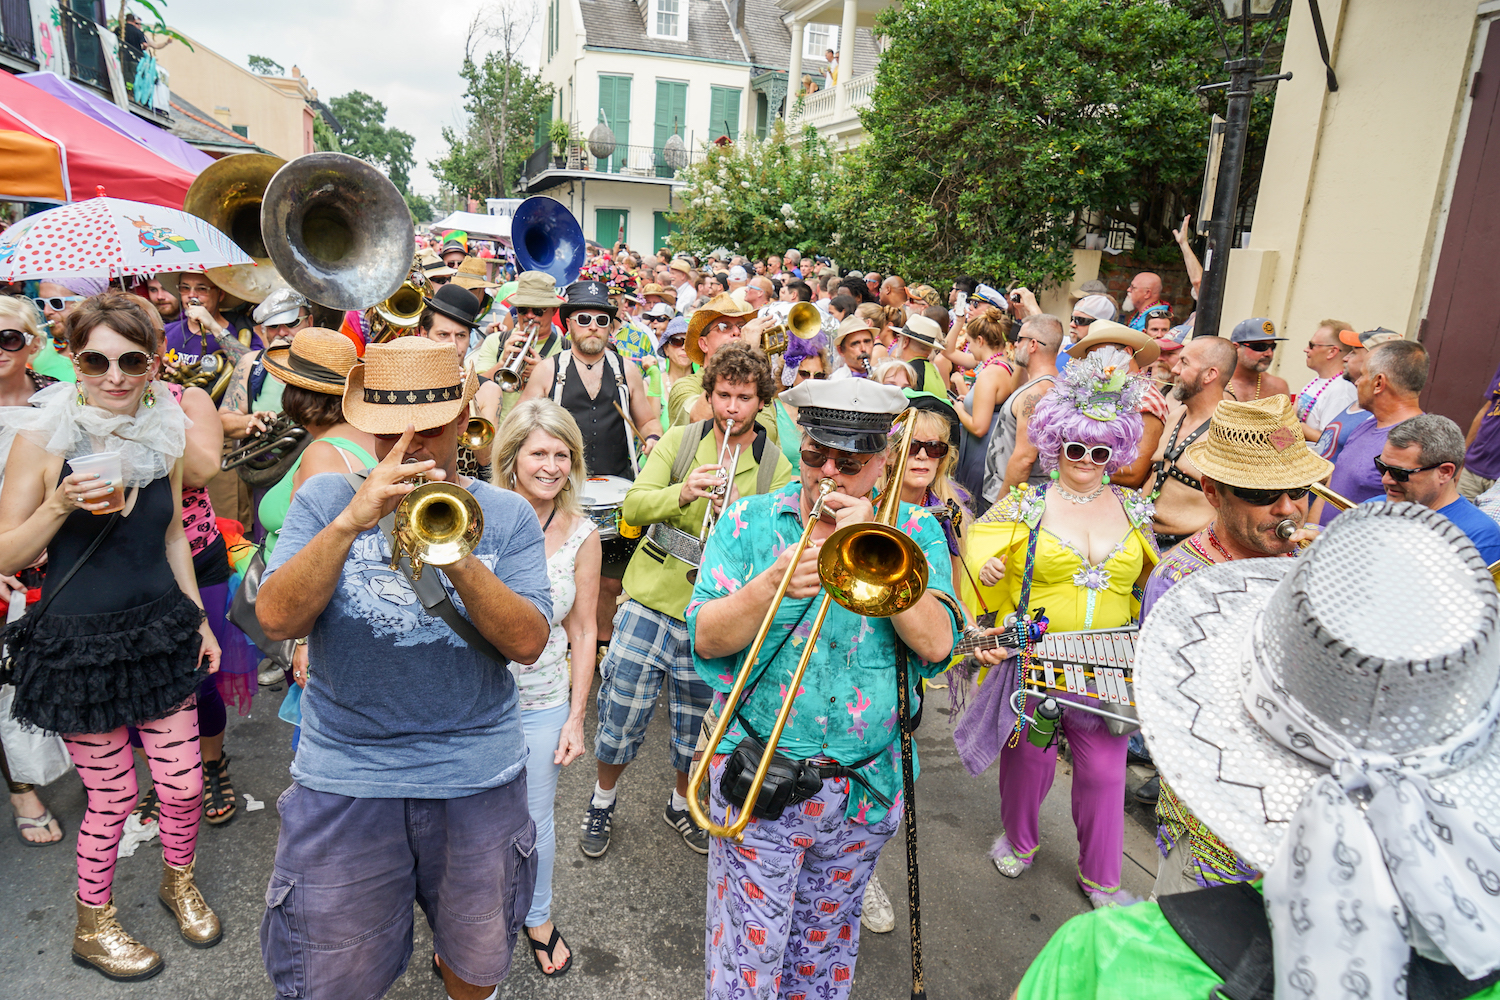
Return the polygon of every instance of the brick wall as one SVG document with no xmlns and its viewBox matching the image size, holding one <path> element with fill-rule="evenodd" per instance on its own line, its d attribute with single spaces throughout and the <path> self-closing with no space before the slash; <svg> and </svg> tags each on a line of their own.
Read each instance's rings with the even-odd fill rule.
<svg viewBox="0 0 1500 1000">
<path fill-rule="evenodd" d="M 1185 265 L 1181 264 L 1152 265 L 1141 262 L 1124 253 L 1115 255 L 1105 253 L 1100 268 L 1100 279 L 1105 282 L 1117 303 L 1121 302 L 1134 275 L 1141 271 L 1152 271 L 1161 277 L 1163 284 L 1163 298 L 1172 304 L 1174 326 L 1180 324 L 1194 311 L 1195 303 L 1191 295 L 1191 284 Z"/>
</svg>

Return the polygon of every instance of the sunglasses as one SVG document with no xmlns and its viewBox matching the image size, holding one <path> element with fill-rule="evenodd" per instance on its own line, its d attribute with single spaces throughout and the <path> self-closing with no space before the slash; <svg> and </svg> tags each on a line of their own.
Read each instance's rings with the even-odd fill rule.
<svg viewBox="0 0 1500 1000">
<path fill-rule="evenodd" d="M 661 316 L 652 316 L 648 315 L 647 318 L 649 322 L 656 323 L 668 323 L 671 317 Z"/>
<path fill-rule="evenodd" d="M 1308 495 L 1310 490 L 1305 487 L 1282 489 L 1259 489 L 1230 486 L 1229 490 L 1239 499 L 1255 507 L 1266 507 L 1275 503 L 1284 495 L 1293 502 L 1299 501 Z"/>
<path fill-rule="evenodd" d="M 436 427 L 419 430 L 415 432 L 418 437 L 429 439 L 436 438 L 443 434 L 448 429 L 448 425 L 441 425 Z M 374 435 L 377 439 L 384 441 L 396 441 L 400 439 L 402 435 L 401 433 L 378 433 Z"/>
<path fill-rule="evenodd" d="M 85 296 L 68 296 L 66 297 L 37 297 L 32 300 L 39 310 L 45 310 L 49 308 L 53 311 L 62 311 L 67 304 L 82 301 Z"/>
<path fill-rule="evenodd" d="M 948 453 L 951 447 L 946 441 L 922 440 L 913 439 L 909 445 L 908 452 L 911 457 L 917 457 L 925 452 L 928 457 L 935 459 L 943 459 Z"/>
<path fill-rule="evenodd" d="M 1435 469 L 1446 463 L 1438 463 L 1414 469 L 1410 469 L 1388 465 L 1378 457 L 1374 459 L 1375 467 L 1381 475 L 1389 474 L 1397 483 L 1407 483 L 1412 475 Z"/>
<path fill-rule="evenodd" d="M 1107 445 L 1089 445 L 1078 442 L 1064 442 L 1063 454 L 1066 459 L 1073 462 L 1081 462 L 1087 457 L 1094 465 L 1103 466 L 1109 462 L 1112 456 L 1112 447 Z"/>
<path fill-rule="evenodd" d="M 686 335 L 674 335 L 666 339 L 665 346 L 678 347 L 684 347 L 686 343 Z"/>
<path fill-rule="evenodd" d="M 1095 317 L 1076 315 L 1071 315 L 1070 320 L 1071 324 L 1077 326 L 1087 326 L 1091 324 L 1095 321 Z"/>
<path fill-rule="evenodd" d="M 1275 341 L 1264 341 L 1260 342 L 1244 342 L 1240 346 L 1257 353 L 1263 353 L 1273 351 L 1276 345 Z"/>
<path fill-rule="evenodd" d="M 586 328 L 594 326 L 601 329 L 608 327 L 612 321 L 610 317 L 604 314 L 580 313 L 574 313 L 569 318 L 570 322 L 576 323 L 579 327 Z"/>
<path fill-rule="evenodd" d="M 121 374 L 133 377 L 143 376 L 147 373 L 156 355 L 139 351 L 129 351 L 114 359 L 98 351 L 89 350 L 78 353 L 73 359 L 80 374 L 91 377 L 106 376 L 112 363 L 116 365 Z"/>
<path fill-rule="evenodd" d="M 12 329 L 0 330 L 0 350 L 7 352 L 15 352 L 21 350 L 31 342 L 32 335 L 23 331 Z"/>
<path fill-rule="evenodd" d="M 516 314 L 521 317 L 530 316 L 541 317 L 548 311 L 547 309 L 530 307 L 516 307 Z"/>
<path fill-rule="evenodd" d="M 740 331 L 743 324 L 726 322 L 719 322 L 713 325 L 712 331 L 721 333 L 731 331 Z"/>
<path fill-rule="evenodd" d="M 863 461 L 849 457 L 831 455 L 817 449 L 802 448 L 800 454 L 802 463 L 812 469 L 822 469 L 827 463 L 832 462 L 839 473 L 846 476 L 853 476 L 859 474 L 871 458 L 867 458 Z"/>
<path fill-rule="evenodd" d="M 451 281 L 451 276 L 432 276 L 428 278 L 429 283 L 435 287 L 445 285 Z"/>
<path fill-rule="evenodd" d="M 827 380 L 827 374 L 821 371 L 815 372 L 807 371 L 799 368 L 795 372 L 795 378 L 800 381 L 808 378 L 812 378 L 816 380 Z"/>
</svg>

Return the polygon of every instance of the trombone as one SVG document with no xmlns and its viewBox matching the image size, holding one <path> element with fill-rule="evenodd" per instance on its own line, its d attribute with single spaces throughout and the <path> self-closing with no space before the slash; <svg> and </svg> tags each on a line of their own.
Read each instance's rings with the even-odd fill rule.
<svg viewBox="0 0 1500 1000">
<path fill-rule="evenodd" d="M 833 532 L 822 544 L 817 569 L 825 591 L 795 670 L 738 817 L 722 825 L 714 823 L 700 802 L 700 791 L 708 775 L 710 761 L 738 710 L 739 703 L 799 561 L 823 512 L 824 501 L 836 485 L 832 479 L 820 479 L 817 499 L 766 614 L 738 672 L 702 757 L 693 765 L 688 792 L 688 807 L 694 821 L 712 835 L 742 841 L 747 827 L 831 603 L 835 601 L 856 614 L 868 617 L 890 617 L 915 605 L 927 590 L 928 563 L 924 553 L 909 536 L 895 528 L 913 424 L 911 409 L 896 419 L 906 425 L 895 470 L 875 521 L 848 525 Z"/>
<path fill-rule="evenodd" d="M 526 360 L 536 342 L 540 329 L 540 321 L 533 319 L 528 325 L 527 337 L 516 354 L 500 368 L 496 372 L 494 377 L 503 392 L 512 393 L 520 391 L 523 385 L 523 376 Z"/>
<path fill-rule="evenodd" d="M 495 437 L 496 429 L 494 423 L 477 413 L 475 401 L 471 400 L 469 406 L 469 419 L 464 430 L 460 436 L 460 443 L 477 455 L 489 447 Z"/>
</svg>

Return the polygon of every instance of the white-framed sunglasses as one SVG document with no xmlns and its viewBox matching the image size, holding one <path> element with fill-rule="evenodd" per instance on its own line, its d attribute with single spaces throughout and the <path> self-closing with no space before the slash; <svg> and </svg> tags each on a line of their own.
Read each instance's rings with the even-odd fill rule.
<svg viewBox="0 0 1500 1000">
<path fill-rule="evenodd" d="M 1063 454 L 1066 459 L 1073 462 L 1081 462 L 1086 458 L 1094 464 L 1100 466 L 1107 465 L 1112 457 L 1112 447 L 1107 445 L 1091 445 L 1074 441 L 1064 442 Z"/>
</svg>

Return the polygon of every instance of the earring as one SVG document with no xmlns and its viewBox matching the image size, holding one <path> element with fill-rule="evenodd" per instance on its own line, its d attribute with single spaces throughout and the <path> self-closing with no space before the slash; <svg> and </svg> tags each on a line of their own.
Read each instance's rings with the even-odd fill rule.
<svg viewBox="0 0 1500 1000">
<path fill-rule="evenodd" d="M 1059 470 L 1055 469 L 1049 473 L 1051 480 L 1056 481 L 1059 479 Z"/>
<path fill-rule="evenodd" d="M 78 406 L 84 406 L 87 402 L 86 396 L 81 384 L 79 384 L 77 390 L 76 401 Z"/>
<path fill-rule="evenodd" d="M 156 404 L 156 400 L 153 387 L 148 384 L 142 402 L 148 408 L 152 408 Z"/>
<path fill-rule="evenodd" d="M 1108 485 L 1111 481 L 1110 474 L 1105 473 L 1102 478 L 1102 483 Z"/>
</svg>

